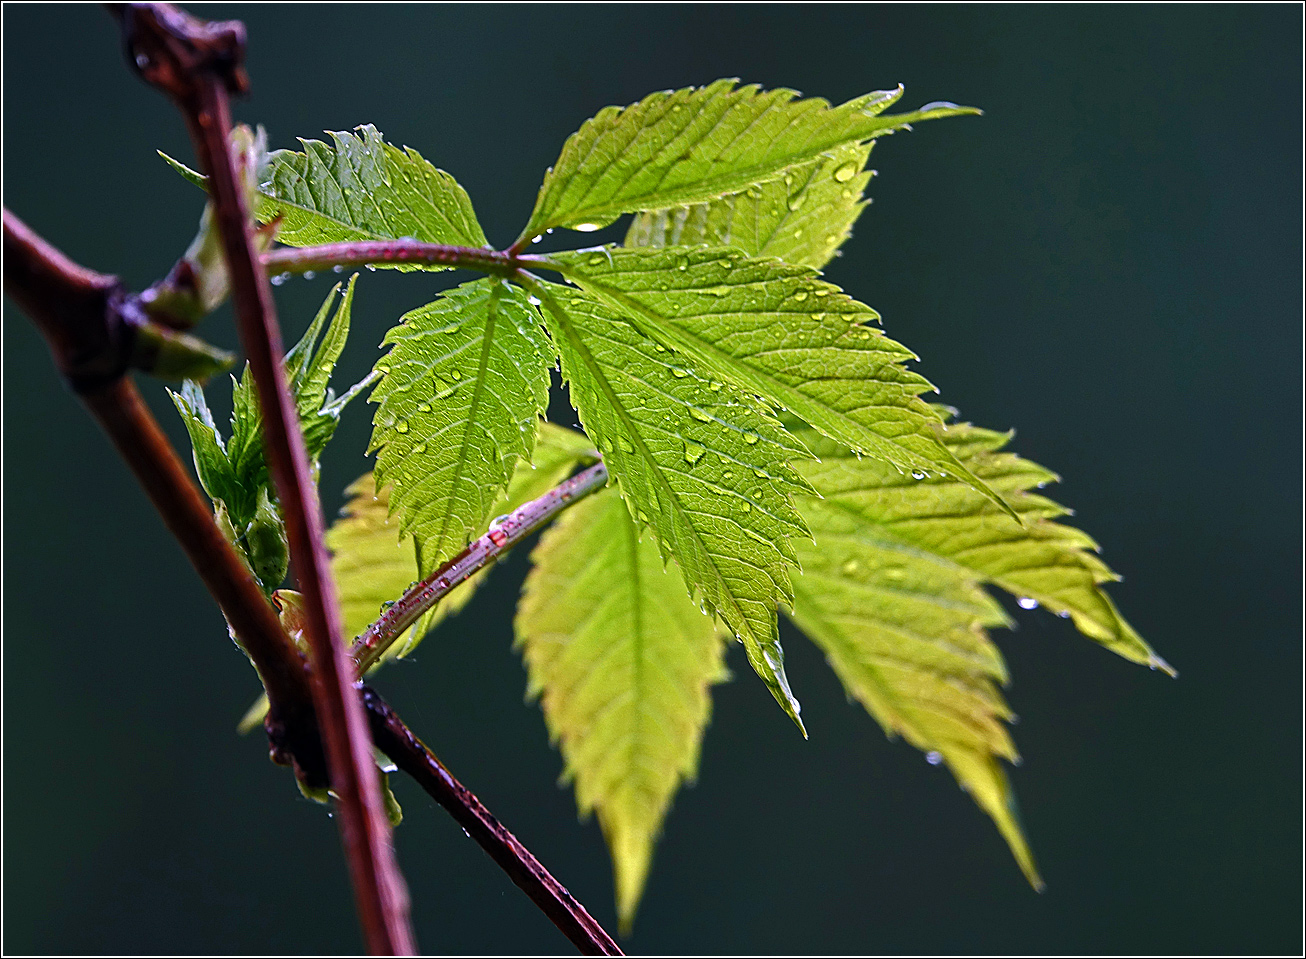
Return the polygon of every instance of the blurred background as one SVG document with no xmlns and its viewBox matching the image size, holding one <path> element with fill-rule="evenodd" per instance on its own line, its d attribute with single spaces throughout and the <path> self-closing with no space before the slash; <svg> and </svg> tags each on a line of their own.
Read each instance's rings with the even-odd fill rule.
<svg viewBox="0 0 1306 959">
<path fill-rule="evenodd" d="M 657 953 L 1298 953 L 1302 946 L 1301 291 L 1302 9 L 1280 6 L 273 6 L 201 5 L 197 13 L 247 22 L 253 95 L 238 105 L 238 119 L 267 125 L 273 147 L 367 122 L 451 172 L 468 190 L 493 244 L 515 237 L 564 138 L 601 107 L 728 75 L 834 100 L 905 83 L 904 109 L 942 98 L 983 107 L 986 116 L 925 124 L 876 146 L 871 207 L 827 277 L 882 312 L 887 331 L 922 355 L 921 369 L 969 421 L 1018 432 L 1011 448 L 1065 476 L 1055 494 L 1126 578 L 1111 594 L 1148 641 L 1182 673 L 1176 682 L 1111 656 L 1053 616 L 1008 605 L 1020 628 L 995 636 L 1009 660 L 1023 766 L 1012 775 L 1048 891 L 1031 892 L 992 826 L 948 776 L 852 706 L 811 644 L 786 631 L 789 673 L 813 738 L 804 743 L 733 649 L 734 681 L 718 688 L 697 786 L 681 792 L 668 821 L 629 951 Z M 4 950 L 13 953 L 341 953 L 361 948 L 335 826 L 267 757 L 262 737 L 234 734 L 258 682 L 189 565 L 99 431 L 60 381 L 30 323 L 4 302 Z M 5 5 L 3 17 L 4 204 L 75 259 L 142 288 L 167 270 L 195 232 L 201 196 L 156 158 L 156 148 L 194 164 L 179 115 L 126 69 L 112 20 L 97 6 Z M 605 924 L 615 927 L 607 855 L 595 822 L 580 823 L 511 641 L 511 611 L 527 566 L 524 547 L 497 569 L 472 606 L 377 684 L 439 755 Z M 431 953 L 570 953 L 567 943 L 459 828 L 408 781 L 397 786 L 407 818 L 396 834 L 422 948 Z M 363 274 L 338 386 L 363 376 L 387 327 L 451 282 L 448 276 Z M 361 471 L 371 415 L 356 403 L 323 460 L 322 495 L 329 516 Z M 276 292 L 287 337 L 300 334 L 331 283 L 294 280 Z M 160 384 L 141 386 L 177 444 L 185 436 Z M 201 327 L 209 340 L 237 345 L 226 309 Z"/>
</svg>

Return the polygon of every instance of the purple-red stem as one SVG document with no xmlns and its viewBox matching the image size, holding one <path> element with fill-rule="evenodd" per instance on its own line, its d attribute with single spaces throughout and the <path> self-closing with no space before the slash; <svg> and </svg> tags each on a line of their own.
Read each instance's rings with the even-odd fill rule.
<svg viewBox="0 0 1306 959">
<path fill-rule="evenodd" d="M 489 249 L 417 242 L 412 240 L 379 240 L 346 242 L 298 248 L 284 247 L 262 253 L 262 264 L 269 274 L 293 273 L 298 274 L 335 268 L 392 264 L 436 265 L 472 269 L 505 276 L 514 275 L 521 266 L 545 266 L 544 258 Z"/>
<path fill-rule="evenodd" d="M 363 699 L 368 711 L 375 743 L 399 768 L 414 778 L 504 870 L 584 955 L 622 955 L 621 950 L 601 926 L 585 909 L 481 803 L 453 776 L 374 691 L 360 683 Z"/>
<path fill-rule="evenodd" d="M 608 478 L 606 467 L 599 463 L 570 478 L 540 497 L 525 504 L 495 522 L 489 531 L 409 590 L 354 640 L 351 652 L 359 676 L 363 675 L 404 631 L 459 584 L 572 504 L 604 486 Z"/>
<path fill-rule="evenodd" d="M 209 177 L 209 191 L 226 259 L 238 328 L 257 388 L 264 427 L 265 450 L 285 520 L 291 558 L 305 604 L 306 632 L 312 657 L 312 691 L 317 721 L 324 745 L 332 790 L 337 798 L 337 816 L 367 947 L 372 954 L 411 954 L 417 952 L 408 912 L 408 894 L 394 855 L 365 715 L 355 691 L 328 557 L 323 540 L 323 524 L 295 407 L 288 389 L 281 357 L 284 352 L 266 272 L 259 263 L 244 193 L 228 147 L 231 125 L 228 91 L 244 92 L 248 82 L 241 66 L 244 50 L 243 25 L 204 23 L 166 4 L 129 6 L 124 22 L 130 52 L 144 78 L 170 96 L 183 114 L 201 165 Z"/>
</svg>

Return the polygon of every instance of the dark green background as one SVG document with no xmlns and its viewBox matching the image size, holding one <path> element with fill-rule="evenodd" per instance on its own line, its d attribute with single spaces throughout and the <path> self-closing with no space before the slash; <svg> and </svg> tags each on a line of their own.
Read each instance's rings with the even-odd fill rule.
<svg viewBox="0 0 1306 959">
<path fill-rule="evenodd" d="M 829 277 L 874 307 L 968 420 L 1019 431 L 1013 448 L 1066 477 L 1057 492 L 1127 580 L 1111 590 L 1125 613 L 1183 676 L 1175 682 L 1113 657 L 1047 614 L 1014 610 L 1020 629 L 997 637 L 1010 661 L 1024 766 L 1012 773 L 1048 892 L 1030 892 L 991 825 L 947 776 L 849 704 L 812 645 L 788 632 L 789 672 L 813 738 L 805 744 L 733 650 L 734 681 L 718 690 L 698 784 L 676 800 L 629 949 L 642 952 L 1293 953 L 1301 949 L 1301 9 L 1275 7 L 327 6 L 201 8 L 247 21 L 254 93 L 237 114 L 267 126 L 274 146 L 367 121 L 450 171 L 468 188 L 492 243 L 512 240 L 565 136 L 605 104 L 626 104 L 651 91 L 732 76 L 837 100 L 904 82 L 906 108 L 941 98 L 981 106 L 987 115 L 924 125 L 876 146 L 873 204 Z M 192 571 L 100 433 L 59 380 L 28 322 L 7 304 L 4 321 L 4 944 L 7 952 L 342 952 L 360 947 L 334 824 L 267 760 L 265 743 L 233 734 L 257 682 Z M 176 113 L 125 69 L 111 20 L 97 6 L 4 7 L 4 203 L 75 258 L 141 287 L 165 271 L 193 234 L 200 198 L 153 155 L 192 156 Z M 510 646 L 511 608 L 527 563 L 520 549 L 470 610 L 379 683 L 419 732 L 602 921 L 613 922 L 607 855 L 594 822 L 579 824 L 537 708 L 523 703 L 524 673 Z M 408 818 L 396 835 L 421 945 L 429 952 L 569 952 L 567 943 L 445 815 L 406 782 L 399 786 Z M 449 282 L 445 276 L 363 274 L 341 383 L 363 374 L 386 327 Z M 362 468 L 369 416 L 361 404 L 349 412 L 322 470 L 327 509 Z M 284 325 L 297 335 L 327 290 L 322 278 L 278 291 Z M 141 384 L 175 440 L 184 436 L 159 384 Z M 215 342 L 235 346 L 225 310 L 203 328 Z"/>
</svg>

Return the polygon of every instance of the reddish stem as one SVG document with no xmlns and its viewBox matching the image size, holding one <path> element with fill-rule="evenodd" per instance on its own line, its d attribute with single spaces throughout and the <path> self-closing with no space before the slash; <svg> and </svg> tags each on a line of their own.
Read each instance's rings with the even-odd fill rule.
<svg viewBox="0 0 1306 959">
<path fill-rule="evenodd" d="M 542 261 L 540 257 L 515 255 L 509 252 L 489 249 L 425 243 L 409 240 L 379 240 L 335 243 L 298 248 L 283 247 L 263 253 L 262 262 L 268 274 L 294 273 L 299 274 L 327 269 L 386 264 L 406 264 L 459 267 L 507 276 L 514 274 L 521 265 L 539 265 Z"/>
<path fill-rule="evenodd" d="M 475 795 L 457 780 L 389 707 L 375 691 L 360 683 L 363 700 L 367 708 L 375 743 L 399 768 L 413 777 L 501 867 L 584 955 L 622 955 L 621 950 L 601 926 L 585 909 L 480 802 Z"/>
<path fill-rule="evenodd" d="M 606 467 L 600 463 L 570 478 L 540 497 L 525 504 L 495 522 L 490 530 L 409 590 L 361 634 L 355 639 L 351 652 L 359 676 L 363 675 L 396 639 L 424 613 L 433 607 L 455 587 L 569 506 L 605 485 L 608 478 Z"/>
<path fill-rule="evenodd" d="M 259 263 L 243 191 L 228 146 L 231 124 L 228 91 L 243 92 L 248 83 L 243 71 L 244 33 L 242 25 L 203 23 L 165 4 L 132 6 L 124 22 L 129 47 L 144 78 L 170 96 L 184 115 L 200 163 L 209 176 L 209 189 L 228 267 L 238 327 L 258 392 L 264 428 L 265 451 L 286 522 L 291 558 L 305 603 L 306 631 L 312 658 L 313 700 L 339 814 L 338 821 L 367 947 L 374 954 L 411 954 L 417 951 L 409 920 L 407 890 L 396 863 L 365 716 L 352 684 L 352 673 L 323 537 L 323 523 L 298 420 L 281 359 L 284 352 L 266 273 Z"/>
</svg>

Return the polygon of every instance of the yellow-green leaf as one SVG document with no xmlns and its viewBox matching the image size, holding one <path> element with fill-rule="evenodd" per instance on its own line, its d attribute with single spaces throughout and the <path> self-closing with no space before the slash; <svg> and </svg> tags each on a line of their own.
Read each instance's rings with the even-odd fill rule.
<svg viewBox="0 0 1306 959">
<path fill-rule="evenodd" d="M 516 619 L 516 635 L 529 671 L 529 694 L 539 696 L 551 737 L 559 743 L 582 816 L 596 811 L 612 856 L 618 913 L 623 931 L 630 927 L 645 884 L 655 842 L 676 789 L 696 774 L 702 736 L 710 714 L 709 686 L 725 678 L 722 638 L 709 618 L 690 603 L 676 563 L 664 564 L 656 545 L 640 534 L 614 490 L 606 490 L 572 508 L 544 535 L 535 551 Z"/>
<path fill-rule="evenodd" d="M 815 160 L 820 154 L 906 128 L 913 122 L 979 111 L 945 103 L 904 114 L 885 116 L 881 112 L 900 97 L 903 90 L 872 92 L 835 107 L 820 98 L 798 99 L 795 90 L 761 91 L 757 85 L 737 86 L 738 80 L 724 79 L 703 87 L 655 93 L 625 108 L 606 107 L 568 139 L 556 164 L 548 171 L 523 237 L 532 237 L 557 226 L 593 231 L 624 213 L 688 205 L 744 190 L 753 184 L 774 179 L 790 167 Z"/>
<path fill-rule="evenodd" d="M 637 214 L 631 221 L 624 243 L 625 247 L 697 246 L 730 246 L 755 257 L 774 257 L 790 263 L 821 269 L 851 234 L 851 227 L 869 203 L 862 194 L 873 172 L 863 169 L 874 142 L 836 148 L 815 161 L 789 169 L 783 177 L 750 187 L 746 191 L 703 203 Z"/>
</svg>

